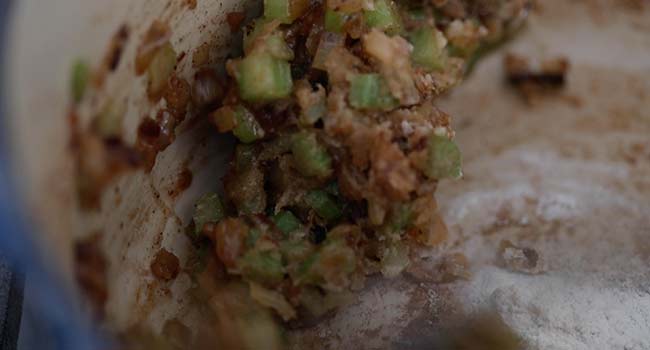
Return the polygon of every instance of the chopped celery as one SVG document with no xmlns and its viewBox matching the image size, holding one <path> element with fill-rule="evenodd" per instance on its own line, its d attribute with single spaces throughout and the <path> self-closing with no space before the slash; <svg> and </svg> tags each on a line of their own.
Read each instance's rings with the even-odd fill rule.
<svg viewBox="0 0 650 350">
<path fill-rule="evenodd" d="M 72 68 L 70 85 L 73 101 L 78 104 L 82 99 L 85 93 L 90 74 L 90 69 L 88 65 L 84 60 L 78 60 L 74 62 Z"/>
<path fill-rule="evenodd" d="M 290 95 L 293 88 L 290 67 L 289 63 L 274 57 L 267 53 L 261 52 L 250 54 L 240 61 L 236 77 L 241 98 L 247 101 L 256 102 L 260 102 L 274 100 L 286 97 Z"/>
<path fill-rule="evenodd" d="M 309 0 L 264 0 L 264 18 L 276 19 L 286 24 L 292 22 L 306 11 L 309 4 Z"/>
<path fill-rule="evenodd" d="M 446 52 L 444 49 L 446 41 L 440 32 L 434 28 L 423 28 L 413 32 L 410 36 L 410 40 L 413 46 L 411 57 L 414 63 L 429 70 L 441 70 L 444 68 L 446 61 Z"/>
<path fill-rule="evenodd" d="M 151 98 L 159 98 L 167 86 L 168 81 L 174 70 L 177 62 L 176 59 L 176 53 L 169 42 L 158 49 L 151 62 L 147 70 L 147 75 L 149 80 L 148 85 L 148 93 Z"/>
<path fill-rule="evenodd" d="M 255 141 L 264 137 L 264 130 L 257 121 L 254 115 L 244 107 L 239 105 L 234 108 L 235 116 L 237 123 L 233 130 L 233 134 L 243 143 L 250 143 Z"/>
<path fill-rule="evenodd" d="M 290 23 L 289 16 L 289 0 L 264 0 L 264 17 L 271 19 L 277 19 L 283 22 Z"/>
<path fill-rule="evenodd" d="M 370 27 L 384 30 L 387 34 L 394 34 L 400 31 L 401 27 L 401 21 L 395 5 L 391 0 L 375 0 L 373 10 L 365 11 L 364 16 L 366 24 Z"/>
<path fill-rule="evenodd" d="M 308 206 L 312 208 L 320 217 L 328 221 L 334 221 L 338 219 L 342 216 L 342 210 L 338 203 L 326 192 L 321 190 L 310 191 L 305 197 L 305 200 Z"/>
<path fill-rule="evenodd" d="M 254 116 L 251 112 L 241 105 L 235 106 L 224 106 L 220 108 L 212 114 L 212 119 L 220 132 L 225 132 L 232 131 L 235 136 L 243 143 L 250 143 L 255 141 L 264 137 L 265 133 L 263 129 L 259 124 Z"/>
<path fill-rule="evenodd" d="M 327 31 L 335 33 L 341 33 L 343 30 L 343 26 L 346 20 L 346 16 L 343 14 L 334 10 L 327 9 L 325 13 L 324 20 L 324 26 Z"/>
<path fill-rule="evenodd" d="M 282 261 L 282 257 L 279 251 L 275 250 L 260 251 L 256 250 L 252 250 L 248 252 L 239 260 L 238 265 L 244 277 L 249 280 L 269 285 L 274 285 L 280 283 L 284 277 L 285 270 Z"/>
<path fill-rule="evenodd" d="M 352 78 L 351 83 L 350 90 L 348 98 L 350 103 L 354 108 L 361 109 L 390 109 L 396 107 L 398 103 L 396 99 L 391 95 L 379 74 L 371 73 L 373 74 L 360 74 Z"/>
<path fill-rule="evenodd" d="M 451 140 L 444 136 L 432 135 L 428 140 L 426 165 L 424 167 L 423 171 L 429 178 L 438 179 L 449 177 L 454 178 L 460 178 L 462 175 L 461 165 L 462 161 L 461 153 L 457 145 Z"/>
<path fill-rule="evenodd" d="M 294 135 L 292 141 L 291 150 L 293 154 L 295 166 L 300 173 L 306 176 L 324 178 L 332 174 L 332 160 L 325 147 L 319 144 L 315 134 L 306 131 L 302 131 Z"/>
<path fill-rule="evenodd" d="M 267 37 L 264 42 L 264 46 L 267 53 L 274 57 L 278 59 L 285 60 L 292 60 L 294 57 L 294 53 L 287 44 L 281 32 L 276 32 Z"/>
<path fill-rule="evenodd" d="M 272 219 L 278 229 L 286 236 L 290 233 L 296 230 L 301 227 L 301 222 L 289 211 L 281 211 L 273 216 Z"/>
<path fill-rule="evenodd" d="M 197 235 L 201 233 L 203 226 L 207 223 L 215 223 L 224 218 L 224 209 L 219 196 L 215 193 L 208 193 L 203 196 L 197 201 L 193 218 L 195 227 L 195 232 Z"/>
</svg>

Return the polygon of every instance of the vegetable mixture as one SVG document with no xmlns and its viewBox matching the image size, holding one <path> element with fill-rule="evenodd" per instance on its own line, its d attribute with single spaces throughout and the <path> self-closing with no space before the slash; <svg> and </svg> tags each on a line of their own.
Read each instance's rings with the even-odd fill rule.
<svg viewBox="0 0 650 350">
<path fill-rule="evenodd" d="M 278 348 L 282 337 L 273 319 L 288 321 L 323 315 L 348 301 L 352 292 L 361 289 L 367 276 L 380 273 L 388 277 L 398 276 L 410 263 L 417 250 L 442 244 L 448 233 L 438 212 L 434 194 L 440 180 L 461 178 L 461 153 L 454 141 L 449 116 L 434 105 L 435 99 L 458 83 L 480 56 L 515 32 L 524 22 L 529 4 L 528 0 L 433 0 L 429 1 L 355 0 L 264 0 L 262 17 L 252 20 L 240 12 L 227 15 L 232 31 L 243 30 L 242 55 L 225 63 L 225 77 L 206 67 L 208 52 L 205 44 L 194 53 L 195 81 L 193 86 L 175 74 L 178 56 L 170 42 L 170 29 L 162 22 L 153 22 L 136 53 L 135 74 L 146 76 L 148 97 L 154 102 L 164 98 L 166 109 L 140 123 L 137 142 L 131 149 L 119 140 L 121 106 L 108 101 L 91 126 L 91 136 L 73 132 L 73 144 L 80 148 L 77 167 L 81 203 L 90 208 L 98 204 L 97 188 L 111 180 L 106 172 L 120 173 L 126 158 L 129 167 L 152 168 L 157 154 L 175 140 L 175 127 L 183 121 L 188 111 L 204 111 L 220 133 L 230 134 L 238 141 L 223 181 L 224 194 L 207 193 L 198 200 L 189 234 L 197 248 L 197 260 L 190 264 L 201 291 L 196 295 L 215 312 L 217 327 L 210 327 L 207 336 L 225 348 Z M 151 266 L 154 276 L 169 281 L 179 273 L 178 259 L 168 251 L 160 251 Z M 83 98 L 89 74 L 87 65 L 76 63 L 71 80 L 72 100 L 76 105 Z M 128 30 L 117 36 L 103 71 L 115 70 Z M 109 147 L 102 149 L 98 137 Z M 70 121 L 76 125 L 74 112 Z"/>
<path fill-rule="evenodd" d="M 220 133 L 231 133 L 238 141 L 224 181 L 225 194 L 207 193 L 197 202 L 192 233 L 196 241 L 208 237 L 217 262 L 230 278 L 240 278 L 248 287 L 250 297 L 288 322 L 304 312 L 317 317 L 340 305 L 351 291 L 362 288 L 366 276 L 379 273 L 392 278 L 408 267 L 412 253 L 423 246 L 435 246 L 446 240 L 447 230 L 437 211 L 434 193 L 440 179 L 462 177 L 461 154 L 454 141 L 449 116 L 435 107 L 434 99 L 460 81 L 470 61 L 518 27 L 527 8 L 524 1 L 467 1 L 395 2 L 388 0 L 329 0 L 324 3 L 301 0 L 264 0 L 264 15 L 244 27 L 243 56 L 227 61 L 228 83 L 222 105 L 208 115 Z"/>
</svg>

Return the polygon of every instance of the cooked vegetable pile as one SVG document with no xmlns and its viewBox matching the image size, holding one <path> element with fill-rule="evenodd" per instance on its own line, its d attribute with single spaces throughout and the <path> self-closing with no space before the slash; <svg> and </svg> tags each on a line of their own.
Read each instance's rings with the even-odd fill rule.
<svg viewBox="0 0 650 350">
<path fill-rule="evenodd" d="M 379 272 L 388 277 L 397 275 L 408 266 L 412 252 L 422 246 L 434 246 L 446 240 L 446 228 L 438 214 L 434 195 L 439 179 L 462 177 L 461 154 L 454 140 L 449 117 L 434 106 L 434 99 L 460 81 L 470 60 L 519 26 L 526 9 L 525 1 L 448 1 L 332 0 L 323 3 L 306 0 L 264 0 L 264 15 L 244 28 L 243 56 L 227 61 L 228 83 L 222 105 L 208 115 L 221 133 L 231 133 L 238 141 L 224 184 L 225 195 L 207 194 L 197 202 L 192 235 L 209 238 L 219 265 L 230 278 L 239 276 L 248 286 L 251 298 L 272 309 L 287 322 L 303 312 L 318 316 L 336 307 L 350 291 L 361 288 L 365 277 Z"/>
</svg>

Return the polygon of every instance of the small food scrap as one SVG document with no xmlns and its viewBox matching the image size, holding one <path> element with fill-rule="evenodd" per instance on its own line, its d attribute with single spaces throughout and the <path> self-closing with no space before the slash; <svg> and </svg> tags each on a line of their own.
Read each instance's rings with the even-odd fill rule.
<svg viewBox="0 0 650 350">
<path fill-rule="evenodd" d="M 502 240 L 500 243 L 497 255 L 497 264 L 501 267 L 511 271 L 529 274 L 539 274 L 544 272 L 543 263 L 540 255 L 535 249 L 524 247 L 515 246 L 510 240 Z"/>
<path fill-rule="evenodd" d="M 125 24 L 123 24 L 114 35 L 110 43 L 104 59 L 104 64 L 107 69 L 112 72 L 116 70 L 121 60 L 122 54 L 126 45 L 128 41 L 130 32 L 129 27 Z"/>
<path fill-rule="evenodd" d="M 542 96 L 559 90 L 565 86 L 566 82 L 566 77 L 569 67 L 569 62 L 567 58 L 563 57 L 559 57 L 548 59 L 535 63 L 531 63 L 528 58 L 511 53 L 505 56 L 503 63 L 506 75 L 507 82 L 518 90 L 529 104 L 533 104 L 538 99 Z"/>
<path fill-rule="evenodd" d="M 199 68 L 204 66 L 208 64 L 210 60 L 210 47 L 208 43 L 204 43 L 194 49 L 192 57 L 192 64 L 193 68 Z"/>
<path fill-rule="evenodd" d="M 169 27 L 166 23 L 159 21 L 154 21 L 149 28 L 144 37 L 140 45 L 137 49 L 135 61 L 135 71 L 137 75 L 141 75 L 146 72 L 154 57 L 159 50 L 161 48 L 168 43 L 171 36 L 171 31 Z"/>
<path fill-rule="evenodd" d="M 154 276 L 162 280 L 167 281 L 172 280 L 176 278 L 180 270 L 180 262 L 177 256 L 162 247 L 155 256 L 150 266 L 152 272 Z"/>
<path fill-rule="evenodd" d="M 85 296 L 91 301 L 96 316 L 99 318 L 103 317 L 104 309 L 104 305 L 108 298 L 108 293 L 106 277 L 107 264 L 100 246 L 101 234 L 97 233 L 87 238 L 76 242 L 74 251 L 75 255 L 75 274 L 77 282 Z"/>
</svg>

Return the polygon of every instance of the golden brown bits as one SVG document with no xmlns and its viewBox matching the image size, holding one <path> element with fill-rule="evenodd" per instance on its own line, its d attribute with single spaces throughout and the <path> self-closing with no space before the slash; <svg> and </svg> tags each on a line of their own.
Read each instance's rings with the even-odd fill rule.
<svg viewBox="0 0 650 350">
<path fill-rule="evenodd" d="M 216 243 L 216 254 L 224 265 L 229 268 L 236 268 L 237 260 L 243 252 L 245 244 L 245 240 L 249 227 L 240 219 L 228 218 L 221 221 L 214 227 L 213 236 Z"/>
<path fill-rule="evenodd" d="M 170 189 L 169 194 L 172 197 L 176 197 L 191 186 L 193 178 L 192 172 L 188 168 L 183 168 L 179 174 L 172 189 Z"/>
<path fill-rule="evenodd" d="M 193 68 L 199 68 L 206 65 L 210 63 L 210 47 L 207 43 L 203 43 L 194 50 L 192 57 L 192 64 Z"/>
<path fill-rule="evenodd" d="M 184 79 L 180 78 L 174 73 L 169 80 L 167 89 L 163 92 L 163 97 L 167 103 L 168 110 L 178 119 L 184 119 L 187 110 L 187 106 L 190 101 L 191 96 L 189 83 Z"/>
<path fill-rule="evenodd" d="M 172 253 L 163 248 L 155 255 L 155 256 L 150 266 L 152 272 L 154 276 L 164 281 L 168 281 L 172 280 L 176 278 L 180 271 L 180 263 L 178 257 Z"/>
<path fill-rule="evenodd" d="M 168 42 L 171 36 L 171 31 L 169 27 L 166 23 L 157 20 L 153 22 L 145 35 L 141 44 L 137 50 L 135 61 L 135 70 L 137 75 L 144 74 L 149 66 L 157 51 Z"/>
</svg>

